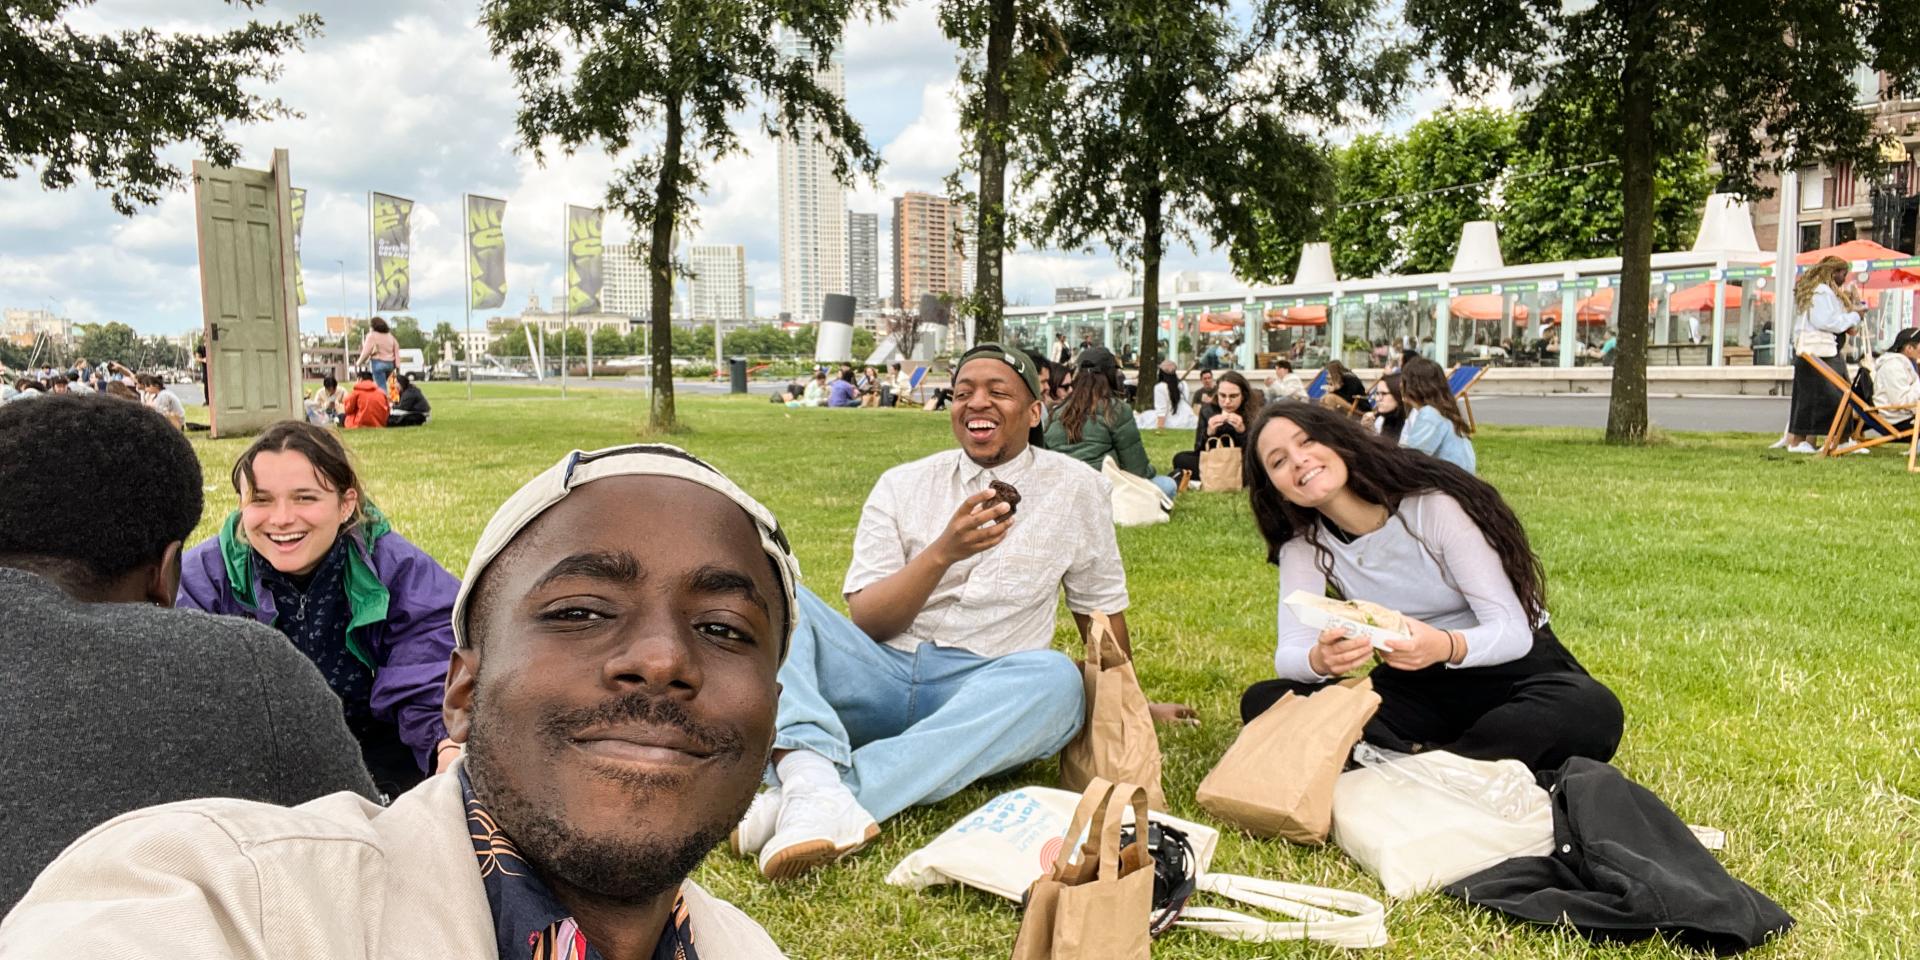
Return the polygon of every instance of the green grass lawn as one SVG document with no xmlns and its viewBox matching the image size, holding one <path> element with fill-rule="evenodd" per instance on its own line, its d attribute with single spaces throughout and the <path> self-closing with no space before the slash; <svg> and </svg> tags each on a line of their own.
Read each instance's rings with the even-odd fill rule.
<svg viewBox="0 0 1920 960">
<path fill-rule="evenodd" d="M 1767 436 L 1675 434 L 1651 449 L 1609 449 L 1590 431 L 1486 427 L 1478 440 L 1481 469 L 1517 509 L 1545 563 L 1555 632 L 1625 703 L 1628 728 L 1616 763 L 1690 821 L 1727 830 L 1726 866 L 1789 909 L 1800 925 L 1764 957 L 1920 957 L 1920 668 L 1916 662 L 1920 482 L 1890 450 L 1833 463 L 1764 452 Z M 1249 682 L 1270 676 L 1277 584 L 1242 494 L 1183 494 L 1171 524 L 1119 531 L 1133 605 L 1127 616 L 1148 695 L 1195 704 L 1206 722 L 1197 729 L 1162 730 L 1167 794 L 1176 814 L 1207 821 L 1192 792 L 1238 731 L 1237 696 Z M 426 384 L 436 420 L 424 429 L 346 432 L 374 498 L 404 533 L 459 574 L 485 521 L 505 496 L 568 450 L 635 441 L 645 421 L 646 394 L 509 387 Z M 1046 761 L 896 818 L 868 850 L 811 878 L 776 886 L 721 850 L 697 878 L 757 918 L 795 958 L 1006 956 L 1019 921 L 1013 905 L 958 887 L 912 893 L 882 883 L 891 866 L 993 794 L 1024 783 L 1053 784 L 1056 767 Z M 669 438 L 714 463 L 774 510 L 790 533 L 812 587 L 836 603 L 862 501 L 883 469 L 952 445 L 946 417 L 913 411 L 785 410 L 759 398 L 680 398 L 687 433 Z M 1668 947 L 1598 948 L 1571 934 L 1521 927 L 1437 895 L 1389 905 L 1391 944 L 1377 955 L 1408 958 L 1664 956 Z M 1224 832 L 1214 869 L 1383 894 L 1335 848 L 1312 849 Z M 1294 944 L 1240 945 L 1181 930 L 1155 943 L 1160 958 L 1336 955 L 1337 949 Z M 225 477 L 243 442 L 196 440 L 210 483 L 203 537 L 235 503 Z M 1161 468 L 1189 437 L 1167 434 L 1147 441 Z M 1069 618 L 1061 616 L 1057 643 L 1077 648 Z"/>
</svg>

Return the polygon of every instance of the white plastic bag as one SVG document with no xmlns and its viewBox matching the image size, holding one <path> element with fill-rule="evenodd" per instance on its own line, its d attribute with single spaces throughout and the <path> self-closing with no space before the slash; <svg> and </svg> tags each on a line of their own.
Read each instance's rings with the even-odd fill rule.
<svg viewBox="0 0 1920 960">
<path fill-rule="evenodd" d="M 995 797 L 897 864 L 884 879 L 890 884 L 917 890 L 954 881 L 1001 896 L 1016 903 L 1056 858 L 1080 797 L 1079 793 L 1037 786 L 1020 788 Z M 1152 811 L 1148 819 L 1183 831 L 1193 848 L 1195 870 L 1203 876 L 1212 859 L 1220 836 L 1215 828 Z"/>
<path fill-rule="evenodd" d="M 1511 819 L 1435 783 L 1476 778 L 1493 783 L 1512 776 L 1532 777 L 1518 760 L 1475 761 L 1440 750 L 1405 757 L 1382 766 L 1367 766 L 1343 773 L 1335 783 L 1332 837 L 1364 870 L 1379 880 L 1391 898 L 1406 898 L 1435 890 L 1514 857 L 1547 855 L 1553 847 L 1553 818 L 1550 796 L 1535 784 L 1522 791 L 1518 819 Z"/>
<path fill-rule="evenodd" d="M 1111 504 L 1114 523 L 1119 526 L 1141 526 L 1168 522 L 1174 502 L 1149 480 L 1130 473 L 1119 467 L 1110 454 L 1103 460 L 1102 473 L 1111 484 Z"/>
</svg>

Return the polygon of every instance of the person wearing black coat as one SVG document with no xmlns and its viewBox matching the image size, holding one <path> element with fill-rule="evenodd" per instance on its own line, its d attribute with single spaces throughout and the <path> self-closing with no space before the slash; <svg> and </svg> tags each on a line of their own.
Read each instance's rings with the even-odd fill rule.
<svg viewBox="0 0 1920 960">
<path fill-rule="evenodd" d="M 1193 450 L 1176 453 L 1173 457 L 1171 475 L 1178 479 L 1184 470 L 1189 481 L 1196 479 L 1204 481 L 1199 469 L 1200 453 L 1205 450 L 1210 439 L 1218 439 L 1241 450 L 1246 447 L 1248 429 L 1255 410 L 1251 385 L 1242 375 L 1234 370 L 1222 374 L 1215 388 L 1214 402 L 1200 408 Z"/>
<path fill-rule="evenodd" d="M 1359 377 L 1337 360 L 1329 360 L 1325 366 L 1325 371 L 1327 376 L 1326 395 L 1337 396 L 1351 404 L 1359 412 L 1371 411 L 1372 407 L 1366 396 L 1367 391 Z"/>
</svg>

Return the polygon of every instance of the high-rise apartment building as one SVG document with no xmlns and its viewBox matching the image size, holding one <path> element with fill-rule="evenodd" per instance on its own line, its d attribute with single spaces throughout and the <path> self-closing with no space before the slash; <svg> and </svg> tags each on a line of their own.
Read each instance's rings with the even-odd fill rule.
<svg viewBox="0 0 1920 960">
<path fill-rule="evenodd" d="M 782 130 L 778 140 L 780 258 L 781 262 L 781 310 L 797 321 L 819 321 L 825 295 L 848 293 L 847 226 L 843 186 L 835 176 L 829 151 L 818 139 L 828 135 L 818 124 L 802 119 L 792 130 Z M 819 83 L 837 97 L 844 95 L 844 76 L 838 51 L 834 53 L 828 66 L 816 75 Z M 783 57 L 812 59 L 814 55 L 809 43 L 784 32 L 778 42 Z"/>
<path fill-rule="evenodd" d="M 744 247 L 740 245 L 695 245 L 690 248 L 688 267 L 691 274 L 689 299 L 692 319 L 697 321 L 718 320 L 744 320 L 752 317 L 747 292 Z"/>
<path fill-rule="evenodd" d="M 880 309 L 880 293 L 878 283 L 878 214 L 849 212 L 847 216 L 848 228 L 848 291 L 855 299 L 856 312 L 872 312 Z"/>
<path fill-rule="evenodd" d="M 650 317 L 650 286 L 647 274 L 647 246 L 636 243 L 608 243 L 603 245 L 603 284 L 601 294 L 602 312 L 627 316 L 635 320 L 643 320 Z M 559 312 L 558 302 L 554 312 Z"/>
<path fill-rule="evenodd" d="M 964 245 L 965 207 L 946 198 L 918 192 L 910 192 L 893 200 L 892 242 L 893 258 L 893 298 L 903 310 L 917 310 L 921 297 L 929 294 L 959 297 L 971 292 L 968 276 L 971 251 Z"/>
</svg>

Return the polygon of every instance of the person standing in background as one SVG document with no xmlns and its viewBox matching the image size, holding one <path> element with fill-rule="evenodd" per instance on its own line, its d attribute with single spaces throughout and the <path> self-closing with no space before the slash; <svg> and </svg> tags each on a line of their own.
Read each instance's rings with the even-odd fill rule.
<svg viewBox="0 0 1920 960">
<path fill-rule="evenodd" d="M 396 338 L 391 334 L 389 324 L 382 318 L 375 315 L 370 322 L 371 331 L 365 336 L 359 358 L 355 366 L 363 366 L 372 371 L 373 381 L 378 388 L 384 391 L 390 388 L 390 377 L 397 368 L 399 346 Z"/>
<path fill-rule="evenodd" d="M 1811 454 L 1818 451 L 1810 439 L 1825 436 L 1839 408 L 1842 393 L 1813 367 L 1807 358 L 1826 365 L 1844 382 L 1849 379 L 1841 346 L 1845 335 L 1859 324 L 1862 301 L 1859 289 L 1847 281 L 1850 262 L 1830 255 L 1805 270 L 1793 286 L 1796 316 L 1792 341 L 1794 376 L 1787 434 L 1775 447 L 1785 446 L 1789 452 Z"/>
</svg>

